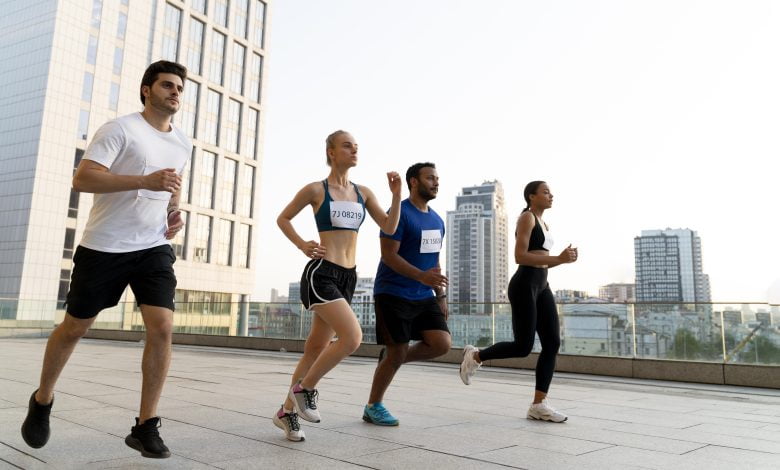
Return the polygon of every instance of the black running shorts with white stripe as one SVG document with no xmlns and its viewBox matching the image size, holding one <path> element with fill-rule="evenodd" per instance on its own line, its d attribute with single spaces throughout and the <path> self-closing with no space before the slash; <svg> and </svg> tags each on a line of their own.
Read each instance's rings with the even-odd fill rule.
<svg viewBox="0 0 780 470">
<path fill-rule="evenodd" d="M 305 308 L 309 309 L 314 306 L 325 304 L 344 299 L 347 303 L 351 303 L 357 281 L 356 268 L 346 268 L 323 259 L 315 259 L 307 263 L 302 275 L 300 293 L 302 302 Z"/>
</svg>

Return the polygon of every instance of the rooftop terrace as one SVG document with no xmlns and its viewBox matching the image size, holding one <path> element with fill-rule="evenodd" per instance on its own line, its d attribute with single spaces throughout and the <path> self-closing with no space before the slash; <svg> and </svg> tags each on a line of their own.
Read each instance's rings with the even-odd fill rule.
<svg viewBox="0 0 780 470">
<path fill-rule="evenodd" d="M 175 345 L 173 361 L 160 406 L 163 423 L 161 433 L 174 455 L 165 461 L 145 459 L 123 443 L 139 404 L 141 346 L 137 343 L 83 339 L 59 381 L 52 421 L 52 438 L 43 449 L 30 449 L 18 433 L 30 394 L 36 386 L 46 339 L 0 339 L 0 468 L 171 468 L 208 469 L 221 468 L 414 469 L 418 468 L 465 469 L 521 468 L 526 469 L 691 469 L 780 468 L 780 390 L 667 382 L 560 373 L 555 377 L 550 395 L 554 405 L 571 416 L 566 424 L 534 422 L 523 418 L 533 389 L 533 371 L 483 368 L 468 388 L 459 381 L 456 364 L 425 363 L 405 365 L 387 394 L 386 405 L 402 421 L 398 428 L 380 428 L 360 421 L 376 360 L 349 357 L 320 383 L 322 424 L 303 423 L 308 440 L 300 443 L 288 442 L 269 419 L 280 403 L 299 354 Z"/>
</svg>

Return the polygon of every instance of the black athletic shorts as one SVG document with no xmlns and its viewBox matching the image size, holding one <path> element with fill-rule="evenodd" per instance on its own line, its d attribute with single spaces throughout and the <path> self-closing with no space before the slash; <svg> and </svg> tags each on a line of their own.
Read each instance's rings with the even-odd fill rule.
<svg viewBox="0 0 780 470">
<path fill-rule="evenodd" d="M 173 268 L 175 255 L 171 246 L 167 244 L 143 250 L 123 253 L 112 253 L 93 250 L 82 246 L 78 246 L 73 257 L 74 266 L 69 290 L 66 301 L 67 313 L 77 318 L 86 319 L 94 317 L 103 309 L 117 305 L 126 287 L 130 285 L 138 304 L 168 308 L 174 311 L 174 297 L 177 283 Z"/>
<path fill-rule="evenodd" d="M 391 343 L 400 344 L 407 343 L 411 340 L 422 340 L 422 332 L 432 330 L 449 331 L 445 317 L 434 296 L 429 299 L 414 301 L 387 294 L 378 294 L 374 296 L 376 317 L 376 330 L 377 344 L 387 344 L 389 338 Z"/>
<path fill-rule="evenodd" d="M 300 292 L 302 302 L 305 308 L 309 309 L 314 306 L 330 303 L 344 298 L 349 305 L 354 294 L 357 279 L 356 268 L 346 268 L 323 259 L 314 259 L 307 264 L 302 274 Z"/>
</svg>

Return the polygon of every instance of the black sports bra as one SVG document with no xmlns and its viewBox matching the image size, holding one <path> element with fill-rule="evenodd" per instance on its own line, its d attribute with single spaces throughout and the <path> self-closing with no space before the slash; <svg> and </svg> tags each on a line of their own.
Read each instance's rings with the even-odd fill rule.
<svg viewBox="0 0 780 470">
<path fill-rule="evenodd" d="M 549 252 L 553 244 L 552 238 L 549 232 L 544 229 L 538 218 L 533 214 L 536 222 L 531 232 L 528 248 L 529 251 L 540 250 L 544 250 Z"/>
</svg>

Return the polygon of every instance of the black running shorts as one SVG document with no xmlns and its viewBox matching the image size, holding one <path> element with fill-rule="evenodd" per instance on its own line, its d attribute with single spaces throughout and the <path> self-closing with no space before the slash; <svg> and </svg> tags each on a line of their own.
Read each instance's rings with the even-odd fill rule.
<svg viewBox="0 0 780 470">
<path fill-rule="evenodd" d="M 349 305 L 353 297 L 357 279 L 356 268 L 346 268 L 322 259 L 315 259 L 307 263 L 302 275 L 300 293 L 302 302 L 305 308 L 309 309 L 314 306 L 330 303 L 344 298 Z"/>
<path fill-rule="evenodd" d="M 167 244 L 147 249 L 124 253 L 112 253 L 93 250 L 82 246 L 77 247 L 73 260 L 74 266 L 69 290 L 66 301 L 67 313 L 76 318 L 86 319 L 94 317 L 103 309 L 117 305 L 126 287 L 130 286 L 139 305 L 157 306 L 174 310 L 174 297 L 177 283 L 173 268 L 175 257 L 172 247 Z"/>
<path fill-rule="evenodd" d="M 432 330 L 449 331 L 445 317 L 434 296 L 429 299 L 414 301 L 387 294 L 378 294 L 374 296 L 376 317 L 376 335 L 378 344 L 400 344 L 407 343 L 411 340 L 422 340 L 422 332 Z"/>
</svg>

